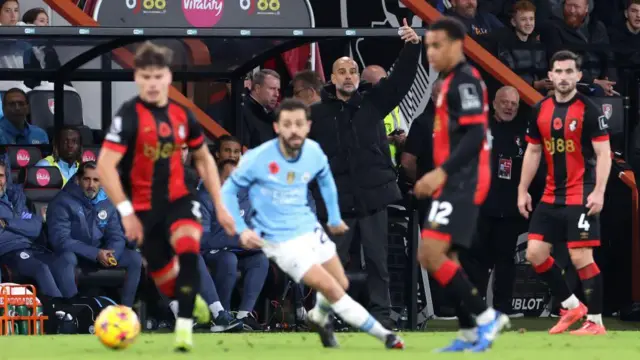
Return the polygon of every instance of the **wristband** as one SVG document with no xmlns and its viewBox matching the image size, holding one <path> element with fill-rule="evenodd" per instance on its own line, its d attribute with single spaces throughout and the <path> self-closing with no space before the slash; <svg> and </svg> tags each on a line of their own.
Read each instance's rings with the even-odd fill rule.
<svg viewBox="0 0 640 360">
<path fill-rule="evenodd" d="M 130 215 L 134 213 L 134 210 L 132 205 L 130 201 L 127 200 L 120 203 L 116 206 L 117 209 L 121 216 L 121 217 L 125 217 Z"/>
</svg>

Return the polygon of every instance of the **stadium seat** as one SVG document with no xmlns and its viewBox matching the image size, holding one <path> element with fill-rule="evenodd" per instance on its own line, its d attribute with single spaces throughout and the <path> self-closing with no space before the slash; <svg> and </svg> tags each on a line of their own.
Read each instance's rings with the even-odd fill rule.
<svg viewBox="0 0 640 360">
<path fill-rule="evenodd" d="M 96 161 L 98 157 L 100 149 L 100 147 L 98 146 L 85 146 L 84 148 L 83 146 L 82 158 L 82 162 L 92 161 Z"/>
<path fill-rule="evenodd" d="M 11 176 L 14 183 L 18 183 L 18 175 L 21 169 L 33 166 L 40 160 L 42 159 L 42 153 L 40 148 L 33 146 L 9 146 L 8 149 L 9 159 L 12 172 Z"/>
<path fill-rule="evenodd" d="M 24 182 L 24 192 L 27 197 L 33 204 L 37 213 L 40 213 L 41 209 L 47 205 L 60 190 L 63 185 L 63 179 L 58 167 L 30 167 L 26 169 L 26 174 Z"/>
<path fill-rule="evenodd" d="M 31 111 L 32 124 L 45 129 L 54 127 L 54 95 L 53 91 L 45 90 L 33 90 L 28 93 L 28 98 Z M 70 125 L 79 126 L 83 125 L 82 108 L 82 103 L 80 95 L 76 91 L 64 90 L 64 125 Z"/>
</svg>

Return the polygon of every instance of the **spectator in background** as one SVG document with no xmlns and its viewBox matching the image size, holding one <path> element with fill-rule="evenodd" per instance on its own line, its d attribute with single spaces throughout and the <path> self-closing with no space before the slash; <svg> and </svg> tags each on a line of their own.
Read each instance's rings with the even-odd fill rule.
<svg viewBox="0 0 640 360">
<path fill-rule="evenodd" d="M 321 93 L 324 85 L 320 77 L 316 72 L 309 70 L 304 70 L 296 73 L 291 82 L 293 89 L 293 97 L 303 102 L 308 106 L 321 101 Z"/>
<path fill-rule="evenodd" d="M 241 303 L 237 315 L 237 319 L 242 321 L 247 330 L 263 330 L 262 326 L 257 321 L 252 314 L 254 307 L 264 285 L 269 270 L 269 261 L 261 250 L 245 250 L 241 248 L 237 234 L 232 237 L 227 235 L 217 221 L 210 194 L 202 187 L 197 194 L 202 205 L 203 238 L 201 244 L 201 252 L 207 264 L 214 274 L 214 281 L 221 296 L 222 307 L 229 309 L 231 305 L 231 296 L 236 284 L 238 269 L 242 272 L 244 277 Z M 227 159 L 219 162 L 218 169 L 222 184 L 227 179 L 238 163 L 233 160 Z M 247 191 L 238 194 L 241 210 L 241 214 L 246 221 L 252 211 Z"/>
<path fill-rule="evenodd" d="M 25 145 L 48 144 L 49 140 L 45 131 L 37 126 L 29 124 L 28 119 L 30 111 L 26 94 L 23 90 L 16 88 L 11 88 L 3 95 L 2 103 L 4 115 L 0 120 L 0 144 L 5 145 Z"/>
<path fill-rule="evenodd" d="M 620 53 L 616 54 L 618 66 L 625 68 L 632 68 L 640 65 L 640 0 L 629 0 L 628 5 L 624 13 L 626 21 L 615 25 L 611 30 L 611 41 L 612 45 L 629 49 L 632 52 Z"/>
<path fill-rule="evenodd" d="M 7 175 L 5 163 L 0 161 L 0 263 L 7 266 L 18 275 L 34 279 L 38 289 L 38 295 L 41 300 L 48 298 L 61 298 L 62 294 L 58 286 L 64 278 L 63 273 L 69 265 L 46 249 L 35 244 L 34 241 L 40 236 L 43 220 L 41 216 L 30 211 L 26 204 L 26 198 L 20 186 L 16 185 L 7 186 Z"/>
<path fill-rule="evenodd" d="M 450 0 L 452 8 L 447 11 L 446 14 L 457 18 L 463 22 L 467 29 L 467 33 L 474 38 L 478 40 L 492 32 L 505 26 L 500 22 L 496 16 L 491 13 L 480 10 L 478 10 L 477 0 Z"/>
<path fill-rule="evenodd" d="M 603 23 L 589 17 L 589 0 L 566 0 L 562 8 L 558 8 L 554 12 L 555 17 L 550 23 L 549 27 L 541 31 L 541 40 L 547 47 L 548 56 L 568 47 L 571 51 L 571 45 L 609 45 L 609 38 L 607 30 Z M 613 67 L 612 56 L 611 52 L 595 51 L 582 51 L 578 49 L 584 60 L 582 71 L 583 76 L 580 82 L 592 87 L 590 91 L 597 91 L 601 88 L 606 96 L 612 96 L 614 92 L 613 87 L 616 82 L 609 80 L 615 78 L 615 71 Z"/>
<path fill-rule="evenodd" d="M 509 24 L 513 18 L 514 6 L 519 0 L 480 0 L 478 7 L 481 11 L 485 11 L 496 15 L 503 24 Z M 536 30 L 538 30 L 550 20 L 552 15 L 552 8 L 549 0 L 531 0 L 535 7 Z"/>
<path fill-rule="evenodd" d="M 24 61 L 23 63 L 24 53 L 31 47 L 28 42 L 12 40 L 2 40 L 0 43 L 0 68 L 16 68 L 20 69 L 24 67 Z M 18 0 L 0 0 L 0 26 L 21 26 L 26 25 L 20 21 L 20 6 Z"/>
<path fill-rule="evenodd" d="M 77 172 L 79 166 L 82 161 L 81 157 L 82 151 L 82 142 L 81 135 L 77 128 L 69 126 L 65 126 L 58 131 L 53 140 L 53 153 L 37 162 L 35 166 L 52 166 L 59 169 L 63 179 L 63 184 L 66 184 L 69 179 Z"/>
<path fill-rule="evenodd" d="M 240 135 L 241 143 L 249 148 L 253 148 L 275 137 L 273 125 L 274 117 L 273 111 L 276 107 L 279 99 L 280 91 L 280 75 L 275 71 L 268 69 L 263 69 L 254 74 L 252 81 L 252 86 L 250 95 L 245 98 L 242 113 L 242 131 Z"/>
<path fill-rule="evenodd" d="M 217 162 L 228 160 L 232 160 L 236 162 L 239 162 L 242 152 L 242 147 L 238 138 L 230 135 L 224 135 L 218 138 L 216 149 L 212 152 L 215 156 Z"/>
<path fill-rule="evenodd" d="M 472 282 L 485 297 L 489 278 L 489 272 L 492 268 L 495 281 L 493 303 L 495 309 L 506 314 L 512 314 L 512 294 L 515 277 L 515 264 L 514 259 L 518 235 L 527 232 L 527 221 L 519 214 L 517 206 L 517 189 L 519 184 L 523 158 L 526 147 L 525 136 L 527 125 L 527 116 L 518 115 L 520 101 L 518 91 L 510 86 L 504 86 L 497 91 L 493 105 L 493 116 L 490 120 L 492 141 L 491 162 L 492 175 L 489 193 L 481 209 L 475 239 L 471 249 L 460 252 L 460 259 Z"/>
<path fill-rule="evenodd" d="M 398 164 L 400 159 L 399 158 L 405 143 L 408 130 L 408 124 L 401 112 L 398 104 L 390 113 L 384 117 L 384 126 L 389 144 L 391 159 L 394 166 Z M 378 65 L 372 65 L 365 67 L 362 73 L 362 80 L 370 85 L 362 84 L 359 90 L 364 92 L 368 90 L 370 87 L 378 84 L 380 80 L 387 77 L 387 73 L 385 69 Z"/>
<path fill-rule="evenodd" d="M 49 26 L 49 16 L 44 8 L 33 8 L 24 13 L 22 20 L 25 24 L 31 24 L 37 26 Z"/>
<path fill-rule="evenodd" d="M 497 58 L 536 89 L 544 94 L 553 89 L 553 85 L 546 75 L 548 70 L 546 62 L 546 52 L 539 48 L 540 44 L 539 37 L 533 33 L 536 23 L 536 7 L 530 0 L 519 0 L 513 7 L 511 22 L 512 27 L 506 27 L 496 32 L 491 35 L 491 49 Z"/>
<path fill-rule="evenodd" d="M 31 41 L 31 47 L 24 53 L 24 69 L 57 69 L 62 66 L 57 53 L 52 44 L 47 41 Z M 45 8 L 33 8 L 24 13 L 22 20 L 25 24 L 40 26 L 49 26 L 49 18 Z M 24 84 L 31 89 L 41 85 L 41 81 L 36 79 L 25 79 Z M 69 80 L 65 85 L 72 86 Z"/>
<path fill-rule="evenodd" d="M 127 272 L 122 288 L 121 303 L 129 307 L 133 305 L 142 269 L 142 257 L 137 251 L 127 248 L 127 242 L 116 208 L 108 199 L 106 193 L 101 189 L 95 162 L 91 161 L 82 164 L 73 178 L 54 198 L 48 206 L 47 215 L 48 239 L 55 252 L 67 263 L 74 266 L 66 268 L 64 286 L 59 286 L 65 298 L 76 296 L 78 292 L 75 281 L 75 267 L 91 272 L 103 269 L 120 268 Z"/>
<path fill-rule="evenodd" d="M 382 121 L 406 96 L 416 77 L 421 46 L 420 39 L 413 29 L 406 25 L 406 21 L 399 30 L 399 34 L 405 45 L 394 65 L 392 73 L 366 92 L 359 92 L 360 76 L 357 63 L 351 58 L 343 57 L 336 60 L 333 65 L 330 85 L 326 86 L 322 94 L 322 101 L 311 106 L 312 125 L 309 137 L 319 143 L 328 158 L 338 191 L 341 214 L 350 229 L 346 234 L 332 237 L 343 265 L 349 261 L 349 251 L 353 241 L 360 244 L 364 251 L 370 307 L 370 311 L 386 328 L 393 328 L 395 323 L 389 318 L 390 306 L 388 259 L 388 219 L 387 206 L 402 199 L 396 179 L 396 173 L 390 161 L 389 145 Z M 326 224 L 327 216 L 323 201 L 317 201 L 318 219 Z M 319 200 L 318 190 L 314 187 L 315 199 Z"/>
</svg>

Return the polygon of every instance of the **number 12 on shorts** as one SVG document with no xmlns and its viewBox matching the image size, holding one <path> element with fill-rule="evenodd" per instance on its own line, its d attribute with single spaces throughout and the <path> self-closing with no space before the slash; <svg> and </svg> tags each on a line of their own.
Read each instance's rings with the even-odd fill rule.
<svg viewBox="0 0 640 360">
<path fill-rule="evenodd" d="M 584 213 L 582 213 L 579 219 L 578 224 L 578 228 L 583 230 L 586 232 L 588 232 L 591 226 L 587 218 L 587 215 Z"/>
<path fill-rule="evenodd" d="M 428 215 L 428 222 L 432 223 L 436 223 L 440 225 L 448 225 L 449 221 L 449 217 L 452 213 L 453 207 L 451 203 L 446 201 L 433 201 L 431 205 L 430 211 Z"/>
</svg>

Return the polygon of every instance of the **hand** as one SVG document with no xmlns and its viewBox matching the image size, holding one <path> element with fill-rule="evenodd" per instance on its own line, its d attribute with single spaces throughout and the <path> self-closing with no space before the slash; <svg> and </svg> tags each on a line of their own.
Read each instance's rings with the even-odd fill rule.
<svg viewBox="0 0 640 360">
<path fill-rule="evenodd" d="M 608 78 L 604 78 L 606 79 L 596 79 L 594 80 L 594 84 L 600 85 L 604 90 L 606 96 L 612 96 L 614 95 L 613 86 L 617 83 L 615 82 L 609 81 Z"/>
<path fill-rule="evenodd" d="M 100 249 L 98 254 L 97 259 L 100 264 L 105 267 L 111 267 L 113 266 L 109 261 L 111 257 L 113 257 L 114 250 L 102 249 Z"/>
<path fill-rule="evenodd" d="M 418 44 L 420 42 L 420 38 L 417 34 L 408 24 L 406 18 L 404 18 L 403 21 L 403 26 L 399 28 L 398 33 L 405 42 L 410 42 L 414 44 Z"/>
<path fill-rule="evenodd" d="M 240 241 L 240 245 L 244 248 L 248 250 L 255 249 L 261 249 L 264 245 L 264 240 L 258 236 L 258 234 L 254 231 L 249 229 L 243 231 L 240 235 L 239 239 Z"/>
<path fill-rule="evenodd" d="M 528 191 L 519 189 L 518 192 L 518 203 L 517 201 L 519 211 L 521 215 L 527 219 L 529 218 L 529 214 L 531 213 L 532 209 L 532 199 Z"/>
<path fill-rule="evenodd" d="M 219 204 L 216 208 L 216 214 L 218 222 L 223 228 L 228 236 L 232 236 L 236 234 L 235 223 L 233 217 L 230 215 L 225 207 Z"/>
<path fill-rule="evenodd" d="M 543 90 L 552 90 L 554 89 L 554 85 L 552 81 L 548 79 L 544 79 L 542 80 L 534 81 L 533 85 L 535 89 L 542 91 Z"/>
<path fill-rule="evenodd" d="M 122 224 L 125 231 L 125 236 L 131 241 L 136 241 L 137 245 L 141 247 L 143 240 L 143 228 L 141 222 L 135 214 L 132 214 L 122 218 Z"/>
<path fill-rule="evenodd" d="M 587 202 L 586 206 L 589 210 L 587 215 L 590 216 L 595 215 L 600 213 L 603 207 L 604 199 L 604 192 L 594 190 L 587 198 Z"/>
<path fill-rule="evenodd" d="M 417 198 L 424 198 L 430 196 L 440 188 L 445 182 L 447 178 L 447 175 L 443 169 L 439 167 L 433 170 L 426 174 L 420 179 L 416 183 L 414 187 L 414 192 Z"/>
<path fill-rule="evenodd" d="M 406 139 L 407 136 L 403 133 L 401 133 L 401 134 L 393 136 L 393 143 L 397 146 L 401 146 L 405 143 Z"/>
<path fill-rule="evenodd" d="M 41 215 L 44 221 L 46 222 L 46 216 L 47 210 L 47 206 L 43 206 L 41 209 Z"/>
<path fill-rule="evenodd" d="M 5 219 L 0 219 L 0 226 L 1 228 L 5 228 L 7 224 L 7 223 Z"/>
<path fill-rule="evenodd" d="M 335 226 L 327 225 L 329 232 L 333 235 L 342 235 L 346 233 L 349 229 L 349 228 L 344 221 L 342 221 L 337 225 Z"/>
</svg>

